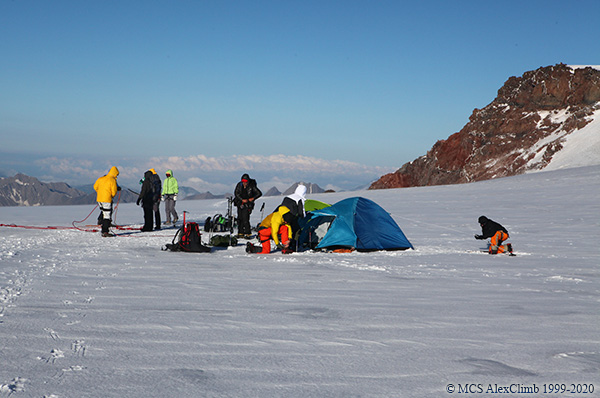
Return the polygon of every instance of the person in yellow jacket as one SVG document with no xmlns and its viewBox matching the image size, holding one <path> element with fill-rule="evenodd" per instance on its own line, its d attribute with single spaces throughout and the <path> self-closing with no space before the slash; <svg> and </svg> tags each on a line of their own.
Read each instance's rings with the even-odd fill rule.
<svg viewBox="0 0 600 398">
<path fill-rule="evenodd" d="M 109 229 L 111 222 L 113 207 L 113 199 L 114 197 L 120 189 L 117 183 L 117 177 L 119 174 L 117 167 L 113 166 L 107 174 L 97 179 L 93 187 L 97 194 L 97 199 L 98 205 L 102 213 L 101 233 L 103 237 L 115 236 L 109 232 Z"/>
<path fill-rule="evenodd" d="M 258 230 L 258 236 L 262 246 L 262 251 L 257 247 L 248 242 L 246 250 L 247 252 L 252 253 L 260 252 L 262 254 L 267 254 L 271 252 L 271 246 L 270 241 L 273 240 L 277 247 L 281 248 L 283 253 L 287 253 L 291 252 L 289 247 L 291 232 L 291 226 L 294 216 L 286 206 L 279 206 L 276 210 L 265 218 L 260 224 Z"/>
</svg>

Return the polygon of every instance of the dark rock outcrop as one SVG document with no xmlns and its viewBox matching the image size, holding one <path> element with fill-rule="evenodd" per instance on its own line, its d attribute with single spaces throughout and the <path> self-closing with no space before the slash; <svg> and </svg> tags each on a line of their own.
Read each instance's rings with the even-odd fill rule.
<svg viewBox="0 0 600 398">
<path fill-rule="evenodd" d="M 499 91 L 497 97 L 483 109 L 475 109 L 463 129 L 444 140 L 438 141 L 426 155 L 403 165 L 398 171 L 383 176 L 372 184 L 369 189 L 377 189 L 462 183 L 520 174 L 529 170 L 542 169 L 549 163 L 555 153 L 561 150 L 565 136 L 583 127 L 590 122 L 594 111 L 600 107 L 600 70 L 589 67 L 573 69 L 563 63 L 527 72 L 521 77 L 510 77 Z"/>
</svg>

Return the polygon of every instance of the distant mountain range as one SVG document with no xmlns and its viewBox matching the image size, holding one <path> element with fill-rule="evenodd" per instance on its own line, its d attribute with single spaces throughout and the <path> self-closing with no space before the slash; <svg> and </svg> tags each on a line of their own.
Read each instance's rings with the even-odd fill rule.
<svg viewBox="0 0 600 398">
<path fill-rule="evenodd" d="M 67 205 L 90 204 L 96 202 L 96 194 L 74 188 L 63 182 L 56 182 L 48 183 L 40 182 L 37 178 L 18 173 L 14 177 L 0 178 L 0 206 L 31 206 L 54 205 Z M 122 189 L 119 193 L 120 197 L 120 202 L 136 202 L 137 196 L 126 189 Z"/>
<path fill-rule="evenodd" d="M 44 183 L 33 177 L 19 173 L 12 177 L 0 178 L 0 206 L 30 206 L 63 205 L 96 204 L 96 195 L 91 184 L 74 188 L 63 182 Z M 225 198 L 233 194 L 215 195 L 209 192 L 201 193 L 191 187 L 180 187 L 179 200 L 192 200 Z M 138 196 L 139 188 L 135 190 L 125 187 L 121 188 L 119 200 L 122 203 L 136 202 Z M 325 191 L 316 184 L 307 183 L 308 193 L 320 193 Z M 274 187 L 262 194 L 266 196 L 278 196 L 282 193 Z M 285 192 L 293 193 L 299 182 L 288 188 Z"/>
<path fill-rule="evenodd" d="M 320 187 L 316 184 L 303 182 L 297 182 L 284 191 L 282 195 L 286 196 L 294 193 L 297 187 L 301 184 L 306 186 L 307 188 L 307 194 L 325 193 L 326 191 Z"/>
</svg>

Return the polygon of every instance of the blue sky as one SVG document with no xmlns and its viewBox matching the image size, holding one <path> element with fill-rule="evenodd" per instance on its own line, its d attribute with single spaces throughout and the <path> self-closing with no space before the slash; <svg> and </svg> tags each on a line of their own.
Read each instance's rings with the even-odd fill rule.
<svg viewBox="0 0 600 398">
<path fill-rule="evenodd" d="M 553 64 L 598 64 L 600 1 L 592 1 L 274 1 L 25 1 L 0 1 L 0 174 L 11 175 L 19 171 L 49 181 L 65 181 L 74 185 L 90 183 L 114 165 L 121 167 L 121 183 L 135 182 L 151 166 L 162 172 L 171 167 L 184 185 L 217 193 L 229 190 L 246 170 L 266 189 L 274 185 L 284 188 L 299 180 L 315 182 L 324 187 L 346 190 L 363 185 L 426 153 L 434 143 L 462 129 L 474 109 L 488 105 L 508 77 Z"/>
</svg>

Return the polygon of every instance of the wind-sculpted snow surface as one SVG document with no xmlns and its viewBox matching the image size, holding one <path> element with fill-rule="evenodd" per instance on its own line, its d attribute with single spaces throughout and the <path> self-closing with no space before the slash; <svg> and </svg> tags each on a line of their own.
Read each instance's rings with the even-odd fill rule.
<svg viewBox="0 0 600 398">
<path fill-rule="evenodd" d="M 350 254 L 312 253 L 246 255 L 243 245 L 206 254 L 178 253 L 160 251 L 176 232 L 172 229 L 145 233 L 122 231 L 114 239 L 76 230 L 0 228 L 0 397 L 401 397 L 450 396 L 451 387 L 464 392 L 467 386 L 540 386 L 552 383 L 595 384 L 595 394 L 600 390 L 600 332 L 598 326 L 600 291 L 599 258 L 600 166 L 518 176 L 471 184 L 360 192 L 390 212 L 417 250 Z M 35 208 L 0 208 L 0 223 L 27 225 L 67 225 L 91 212 L 89 205 Z M 480 231 L 476 218 L 483 214 L 507 226 L 518 257 L 483 254 L 484 245 L 472 237 Z M 224 200 L 178 202 L 178 210 L 188 210 L 187 220 L 200 222 L 227 207 Z M 130 225 L 142 222 L 142 209 L 126 203 L 118 209 L 117 223 Z M 315 199 L 332 203 L 351 195 L 340 193 L 313 195 Z M 266 209 L 276 208 L 279 198 L 266 198 Z M 253 226 L 259 221 L 260 212 L 252 215 Z"/>
</svg>

